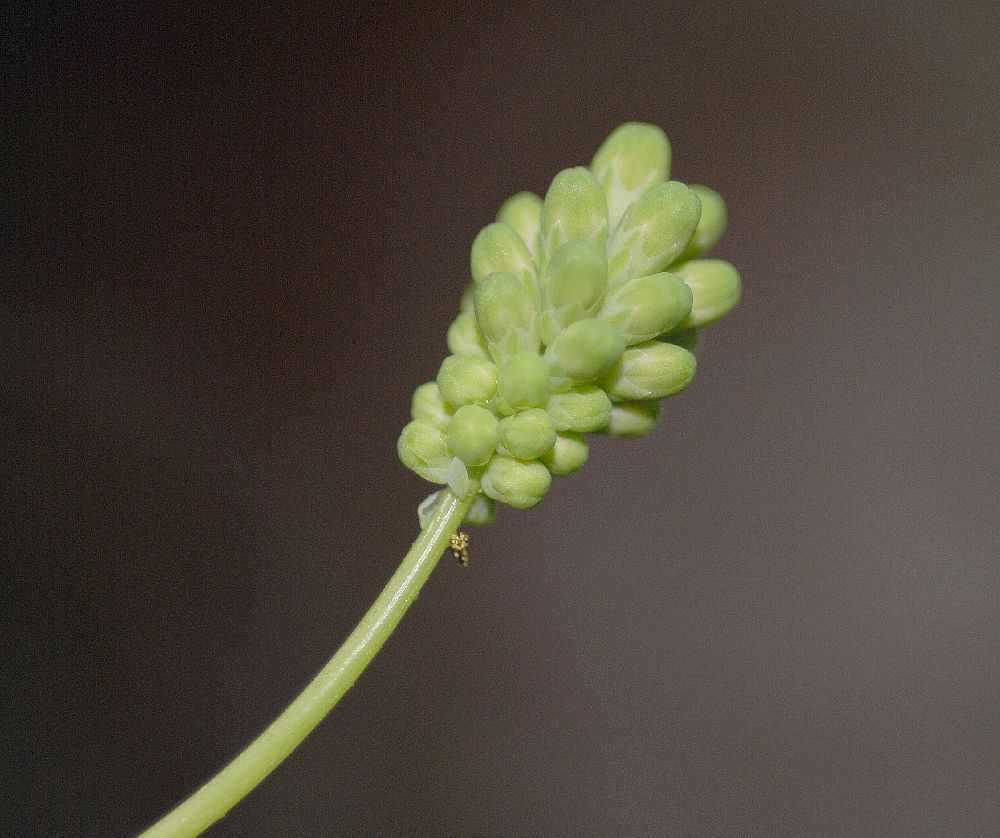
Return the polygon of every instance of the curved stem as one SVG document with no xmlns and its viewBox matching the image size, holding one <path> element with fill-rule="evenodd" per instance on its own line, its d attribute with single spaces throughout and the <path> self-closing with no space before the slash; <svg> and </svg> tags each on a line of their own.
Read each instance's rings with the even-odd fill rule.
<svg viewBox="0 0 1000 838">
<path fill-rule="evenodd" d="M 434 516 L 421 533 L 373 605 L 333 657 L 284 712 L 255 740 L 229 764 L 197 791 L 142 834 L 139 838 L 185 838 L 199 835 L 232 808 L 267 776 L 318 724 L 356 680 L 387 639 L 417 595 L 463 520 L 478 491 L 475 483 L 467 496 L 460 498 L 444 488 Z"/>
</svg>

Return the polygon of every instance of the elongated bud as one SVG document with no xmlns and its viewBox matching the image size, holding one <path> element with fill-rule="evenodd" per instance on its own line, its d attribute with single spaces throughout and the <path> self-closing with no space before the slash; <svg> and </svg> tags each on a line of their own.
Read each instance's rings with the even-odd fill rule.
<svg viewBox="0 0 1000 838">
<path fill-rule="evenodd" d="M 452 323 L 447 332 L 447 345 L 452 354 L 472 357 L 489 358 L 485 339 L 479 329 L 474 313 L 461 313 Z"/>
<path fill-rule="evenodd" d="M 448 453 L 445 434 L 435 426 L 423 420 L 414 420 L 407 424 L 401 432 L 397 445 L 398 454 L 404 465 L 425 479 L 438 483 L 447 483 L 448 468 L 451 458 Z"/>
<path fill-rule="evenodd" d="M 627 207 L 643 196 L 647 192 L 665 181 L 669 174 L 671 155 L 670 143 L 663 131 L 656 126 L 634 122 L 624 124 L 615 129 L 604 141 L 593 158 L 590 168 L 607 195 L 609 229 L 615 229 Z"/>
<path fill-rule="evenodd" d="M 541 197 L 532 192 L 524 191 L 511 196 L 501 207 L 496 220 L 510 225 L 519 235 L 532 255 L 537 255 L 539 248 L 541 211 L 543 202 Z"/>
<path fill-rule="evenodd" d="M 611 324 L 621 332 L 626 345 L 633 345 L 651 339 L 672 329 L 685 319 L 691 311 L 692 301 L 691 291 L 681 277 L 667 272 L 634 278 L 608 291 L 599 315 L 600 319 Z"/>
<path fill-rule="evenodd" d="M 417 387 L 411 400 L 411 417 L 415 420 L 423 420 L 432 424 L 440 429 L 445 430 L 450 420 L 450 416 L 441 394 L 440 390 L 436 382 L 428 382 Z"/>
<path fill-rule="evenodd" d="M 681 325 L 697 328 L 714 322 L 730 312 L 739 302 L 742 292 L 740 275 L 733 265 L 723 260 L 713 259 L 697 259 L 676 266 L 674 270 L 682 277 L 692 291 L 693 301 L 691 314 Z"/>
<path fill-rule="evenodd" d="M 554 476 L 567 476 L 579 470 L 587 461 L 589 454 L 589 445 L 580 435 L 569 432 L 557 434 L 555 443 L 551 450 L 543 456 L 541 460 Z"/>
<path fill-rule="evenodd" d="M 541 217 L 541 240 L 545 262 L 559 246 L 570 240 L 583 239 L 603 244 L 607 235 L 607 207 L 605 195 L 599 183 L 585 167 L 565 169 L 555 176 L 544 199 Z"/>
<path fill-rule="evenodd" d="M 594 385 L 582 385 L 567 392 L 552 394 L 549 399 L 547 410 L 557 430 L 581 433 L 598 431 L 606 428 L 610 419 L 612 405 L 604 390 Z"/>
<path fill-rule="evenodd" d="M 609 251 L 609 284 L 614 285 L 633 277 L 661 272 L 675 260 L 688 244 L 697 226 L 701 211 L 699 197 L 681 182 L 669 181 L 647 193 L 626 211 Z"/>
<path fill-rule="evenodd" d="M 539 347 L 537 312 L 533 296 L 517 278 L 508 273 L 494 273 L 477 283 L 474 292 L 475 311 L 480 330 L 485 337 L 490 354 L 497 363 L 502 363 L 513 355 L 524 350 L 537 351 Z"/>
<path fill-rule="evenodd" d="M 612 411 L 611 418 L 607 431 L 611 435 L 619 437 L 636 437 L 645 435 L 654 429 L 660 414 L 660 401 L 640 401 L 638 402 L 627 402 L 614 405 Z"/>
<path fill-rule="evenodd" d="M 489 497 L 521 509 L 531 508 L 539 503 L 551 485 L 551 476 L 549 470 L 539 462 L 527 463 L 497 454 L 491 460 L 481 480 L 482 491 Z"/>
<path fill-rule="evenodd" d="M 537 300 L 538 286 L 533 257 L 521 237 L 514 228 L 505 223 L 495 222 L 482 229 L 473 242 L 470 261 L 473 281 L 479 283 L 492 273 L 501 272 L 513 275 L 531 292 L 533 300 Z"/>
<path fill-rule="evenodd" d="M 437 377 L 437 382 L 441 395 L 446 403 L 454 408 L 469 404 L 485 405 L 494 397 L 497 387 L 498 368 L 491 362 L 484 359 L 451 355 L 442 364 Z"/>
<path fill-rule="evenodd" d="M 547 265 L 543 282 L 543 295 L 542 338 L 547 344 L 558 331 L 577 320 L 594 315 L 607 285 L 607 259 L 603 244 L 579 239 L 567 242 L 556 249 Z"/>
<path fill-rule="evenodd" d="M 500 443 L 512 457 L 523 460 L 534 460 L 546 453 L 555 443 L 556 433 L 552 420 L 544 409 L 536 408 L 507 417 L 500 422 Z"/>
<path fill-rule="evenodd" d="M 499 370 L 497 403 L 500 410 L 504 415 L 531 408 L 544 407 L 547 402 L 549 393 L 549 367 L 535 351 L 523 351 L 512 356 Z"/>
<path fill-rule="evenodd" d="M 676 261 L 681 262 L 694 258 L 711 249 L 718 242 L 725 230 L 727 221 L 727 213 L 724 201 L 719 193 L 706 186 L 694 184 L 688 187 L 699 197 L 701 204 L 701 216 L 691 240 Z"/>
<path fill-rule="evenodd" d="M 452 452 L 468 466 L 483 466 L 495 452 L 499 438 L 499 424 L 496 417 L 489 411 L 477 405 L 469 404 L 461 407 L 456 411 L 449 424 L 447 434 L 447 440 Z"/>
<path fill-rule="evenodd" d="M 606 378 L 604 383 L 608 393 L 614 398 L 625 400 L 659 399 L 677 393 L 686 387 L 693 377 L 696 367 L 695 357 L 692 353 L 676 345 L 653 340 L 627 349 L 619 362 Z"/>
<path fill-rule="evenodd" d="M 601 319 L 589 318 L 574 323 L 558 333 L 546 351 L 545 358 L 552 372 L 553 386 L 558 388 L 569 381 L 584 382 L 596 379 L 612 368 L 624 353 L 625 343 L 619 331 Z"/>
</svg>

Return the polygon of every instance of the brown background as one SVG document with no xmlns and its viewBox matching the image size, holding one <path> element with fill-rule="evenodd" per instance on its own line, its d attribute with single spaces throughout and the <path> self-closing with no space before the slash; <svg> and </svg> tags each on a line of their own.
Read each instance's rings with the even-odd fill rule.
<svg viewBox="0 0 1000 838">
<path fill-rule="evenodd" d="M 3 507 L 8 599 L 2 618 L 4 835 L 130 835 L 224 763 L 286 704 L 333 650 L 377 592 L 416 533 L 415 507 L 428 488 L 396 462 L 394 446 L 413 387 L 435 374 L 475 233 L 512 191 L 543 188 L 558 168 L 583 162 L 616 123 L 638 118 L 664 125 L 674 142 L 676 178 L 713 184 L 728 198 L 732 225 L 720 251 L 744 272 L 745 304 L 706 336 L 696 383 L 667 406 L 660 430 L 639 442 L 597 441 L 585 472 L 557 484 L 542 507 L 473 533 L 471 568 L 444 562 L 382 656 L 310 740 L 212 834 L 223 836 L 431 835 L 524 836 L 989 836 L 1000 832 L 998 477 L 998 122 L 1000 13 L 995 2 L 546 4 L 520 10 L 416 2 L 404 9 L 282 7 L 241 13 L 119 8 L 97 14 L 18 7 L 7 35 L 14 158 L 3 191 L 14 222 L 5 234 Z"/>
</svg>

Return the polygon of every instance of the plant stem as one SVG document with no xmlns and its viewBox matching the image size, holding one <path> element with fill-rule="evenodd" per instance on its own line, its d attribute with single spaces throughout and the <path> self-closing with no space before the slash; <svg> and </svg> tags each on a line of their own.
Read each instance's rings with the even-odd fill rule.
<svg viewBox="0 0 1000 838">
<path fill-rule="evenodd" d="M 473 484 L 467 496 L 460 498 L 444 488 L 433 518 L 423 530 L 373 605 L 333 657 L 303 691 L 269 727 L 230 763 L 197 791 L 142 834 L 139 838 L 186 838 L 199 835 L 227 812 L 263 780 L 312 731 L 356 680 L 387 639 L 417 595 L 462 522 L 478 491 L 478 484 Z"/>
</svg>

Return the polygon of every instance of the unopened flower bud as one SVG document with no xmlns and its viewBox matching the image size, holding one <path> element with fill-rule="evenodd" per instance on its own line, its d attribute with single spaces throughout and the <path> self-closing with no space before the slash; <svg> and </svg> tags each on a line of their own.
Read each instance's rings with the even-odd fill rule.
<svg viewBox="0 0 1000 838">
<path fill-rule="evenodd" d="M 548 344 L 559 330 L 580 319 L 594 315 L 607 285 L 607 260 L 604 245 L 587 240 L 577 239 L 565 243 L 554 251 L 547 265 L 543 282 L 542 339 Z"/>
<path fill-rule="evenodd" d="M 443 430 L 447 427 L 450 417 L 439 388 L 436 382 L 428 382 L 417 387 L 411 400 L 411 417 L 415 420 L 424 420 Z"/>
<path fill-rule="evenodd" d="M 625 348 L 625 343 L 619 331 L 609 324 L 597 318 L 588 318 L 574 323 L 558 333 L 545 352 L 545 359 L 551 368 L 554 381 L 553 386 L 558 387 L 568 381 L 582 382 L 594 380 L 609 370 L 620 359 Z"/>
<path fill-rule="evenodd" d="M 534 261 L 525 243 L 515 229 L 506 223 L 495 222 L 482 229 L 473 242 L 470 260 L 473 281 L 478 283 L 494 272 L 508 273 L 516 277 L 533 293 L 537 293 L 537 283 Z"/>
<path fill-rule="evenodd" d="M 682 277 L 692 291 L 693 299 L 692 312 L 681 325 L 698 328 L 716 321 L 731 311 L 739 302 L 741 295 L 741 280 L 738 271 L 727 261 L 715 259 L 695 259 L 676 266 L 673 270 Z"/>
<path fill-rule="evenodd" d="M 608 375 L 604 383 L 609 395 L 621 400 L 659 399 L 679 392 L 689 384 L 695 372 L 696 364 L 694 355 L 687 350 L 673 344 L 653 340 L 626 349 L 620 361 Z"/>
<path fill-rule="evenodd" d="M 447 450 L 447 441 L 444 433 L 432 424 L 423 420 L 413 420 L 405 426 L 401 432 L 397 445 L 398 455 L 405 466 L 431 482 L 443 483 L 447 481 L 448 466 L 451 458 Z"/>
<path fill-rule="evenodd" d="M 662 271 L 675 260 L 688 244 L 697 226 L 701 211 L 699 197 L 681 182 L 669 181 L 653 189 L 628 208 L 609 248 L 609 285 L 615 285 L 632 277 L 648 275 Z"/>
<path fill-rule="evenodd" d="M 554 476 L 566 476 L 579 470 L 586 463 L 589 453 L 589 444 L 579 435 L 574 433 L 566 432 L 557 434 L 555 443 L 551 450 L 543 456 L 542 461 Z"/>
<path fill-rule="evenodd" d="M 628 402 L 614 405 L 612 411 L 611 418 L 607 431 L 611 435 L 621 437 L 636 437 L 644 435 L 653 430 L 660 414 L 660 402 L 653 400 L 648 401 Z"/>
<path fill-rule="evenodd" d="M 479 327 L 485 338 L 491 355 L 498 363 L 502 363 L 514 354 L 524 350 L 537 351 L 539 346 L 537 316 L 534 297 L 519 279 L 508 273 L 493 273 L 476 284 L 474 294 L 475 312 Z"/>
<path fill-rule="evenodd" d="M 691 310 L 692 298 L 690 289 L 679 276 L 669 273 L 661 273 L 648 276 L 634 278 L 609 290 L 598 317 L 619 329 L 627 345 L 633 345 L 651 339 L 672 329 L 687 317 Z"/>
<path fill-rule="evenodd" d="M 627 207 L 653 188 L 664 182 L 669 174 L 671 152 L 670 143 L 662 130 L 652 125 L 634 122 L 624 124 L 615 129 L 604 141 L 593 158 L 590 168 L 607 195 L 609 228 L 614 230 Z"/>
<path fill-rule="evenodd" d="M 452 323 L 447 332 L 447 345 L 452 354 L 472 357 L 489 358 L 486 342 L 480 330 L 474 313 L 461 313 Z"/>
<path fill-rule="evenodd" d="M 701 215 L 694 233 L 687 246 L 676 261 L 684 261 L 694 258 L 711 249 L 718 242 L 725 230 L 727 221 L 726 207 L 724 201 L 719 193 L 706 186 L 694 184 L 688 187 L 699 197 L 701 204 Z"/>
<path fill-rule="evenodd" d="M 521 509 L 533 507 L 539 503 L 551 485 L 551 474 L 545 466 L 537 462 L 527 463 L 498 454 L 491 459 L 481 481 L 482 492 L 489 497 Z"/>
<path fill-rule="evenodd" d="M 550 395 L 547 410 L 555 426 L 558 431 L 572 431 L 580 433 L 598 431 L 606 428 L 610 419 L 612 405 L 605 391 L 599 387 L 585 384 L 568 391 Z"/>
<path fill-rule="evenodd" d="M 437 383 L 444 401 L 455 408 L 468 404 L 476 404 L 485 405 L 496 394 L 498 369 L 492 362 L 484 359 L 452 355 L 446 358 L 442 364 L 437 377 Z"/>
<path fill-rule="evenodd" d="M 545 406 L 549 393 L 549 367 L 535 351 L 522 351 L 512 356 L 499 370 L 497 403 L 500 411 L 505 414 L 510 414 L 520 410 Z"/>
<path fill-rule="evenodd" d="M 537 408 L 515 414 L 500 421 L 500 443 L 511 456 L 523 460 L 532 460 L 540 457 L 552 448 L 556 438 L 556 432 L 551 418 L 544 409 Z"/>
<path fill-rule="evenodd" d="M 546 261 L 559 246 L 570 240 L 583 239 L 603 244 L 607 234 L 607 206 L 604 190 L 587 168 L 577 167 L 563 170 L 555 176 L 545 197 L 541 215 L 541 234 L 542 248 Z"/>
<path fill-rule="evenodd" d="M 499 427 L 497 419 L 489 410 L 474 404 L 467 404 L 457 410 L 448 425 L 447 440 L 452 452 L 468 466 L 477 466 L 484 465 L 494 453 L 499 439 Z"/>
<path fill-rule="evenodd" d="M 527 191 L 523 191 L 512 196 L 501 206 L 496 220 L 510 225 L 519 235 L 532 255 L 537 255 L 539 247 L 540 225 L 541 213 L 543 201 L 537 194 Z"/>
</svg>

